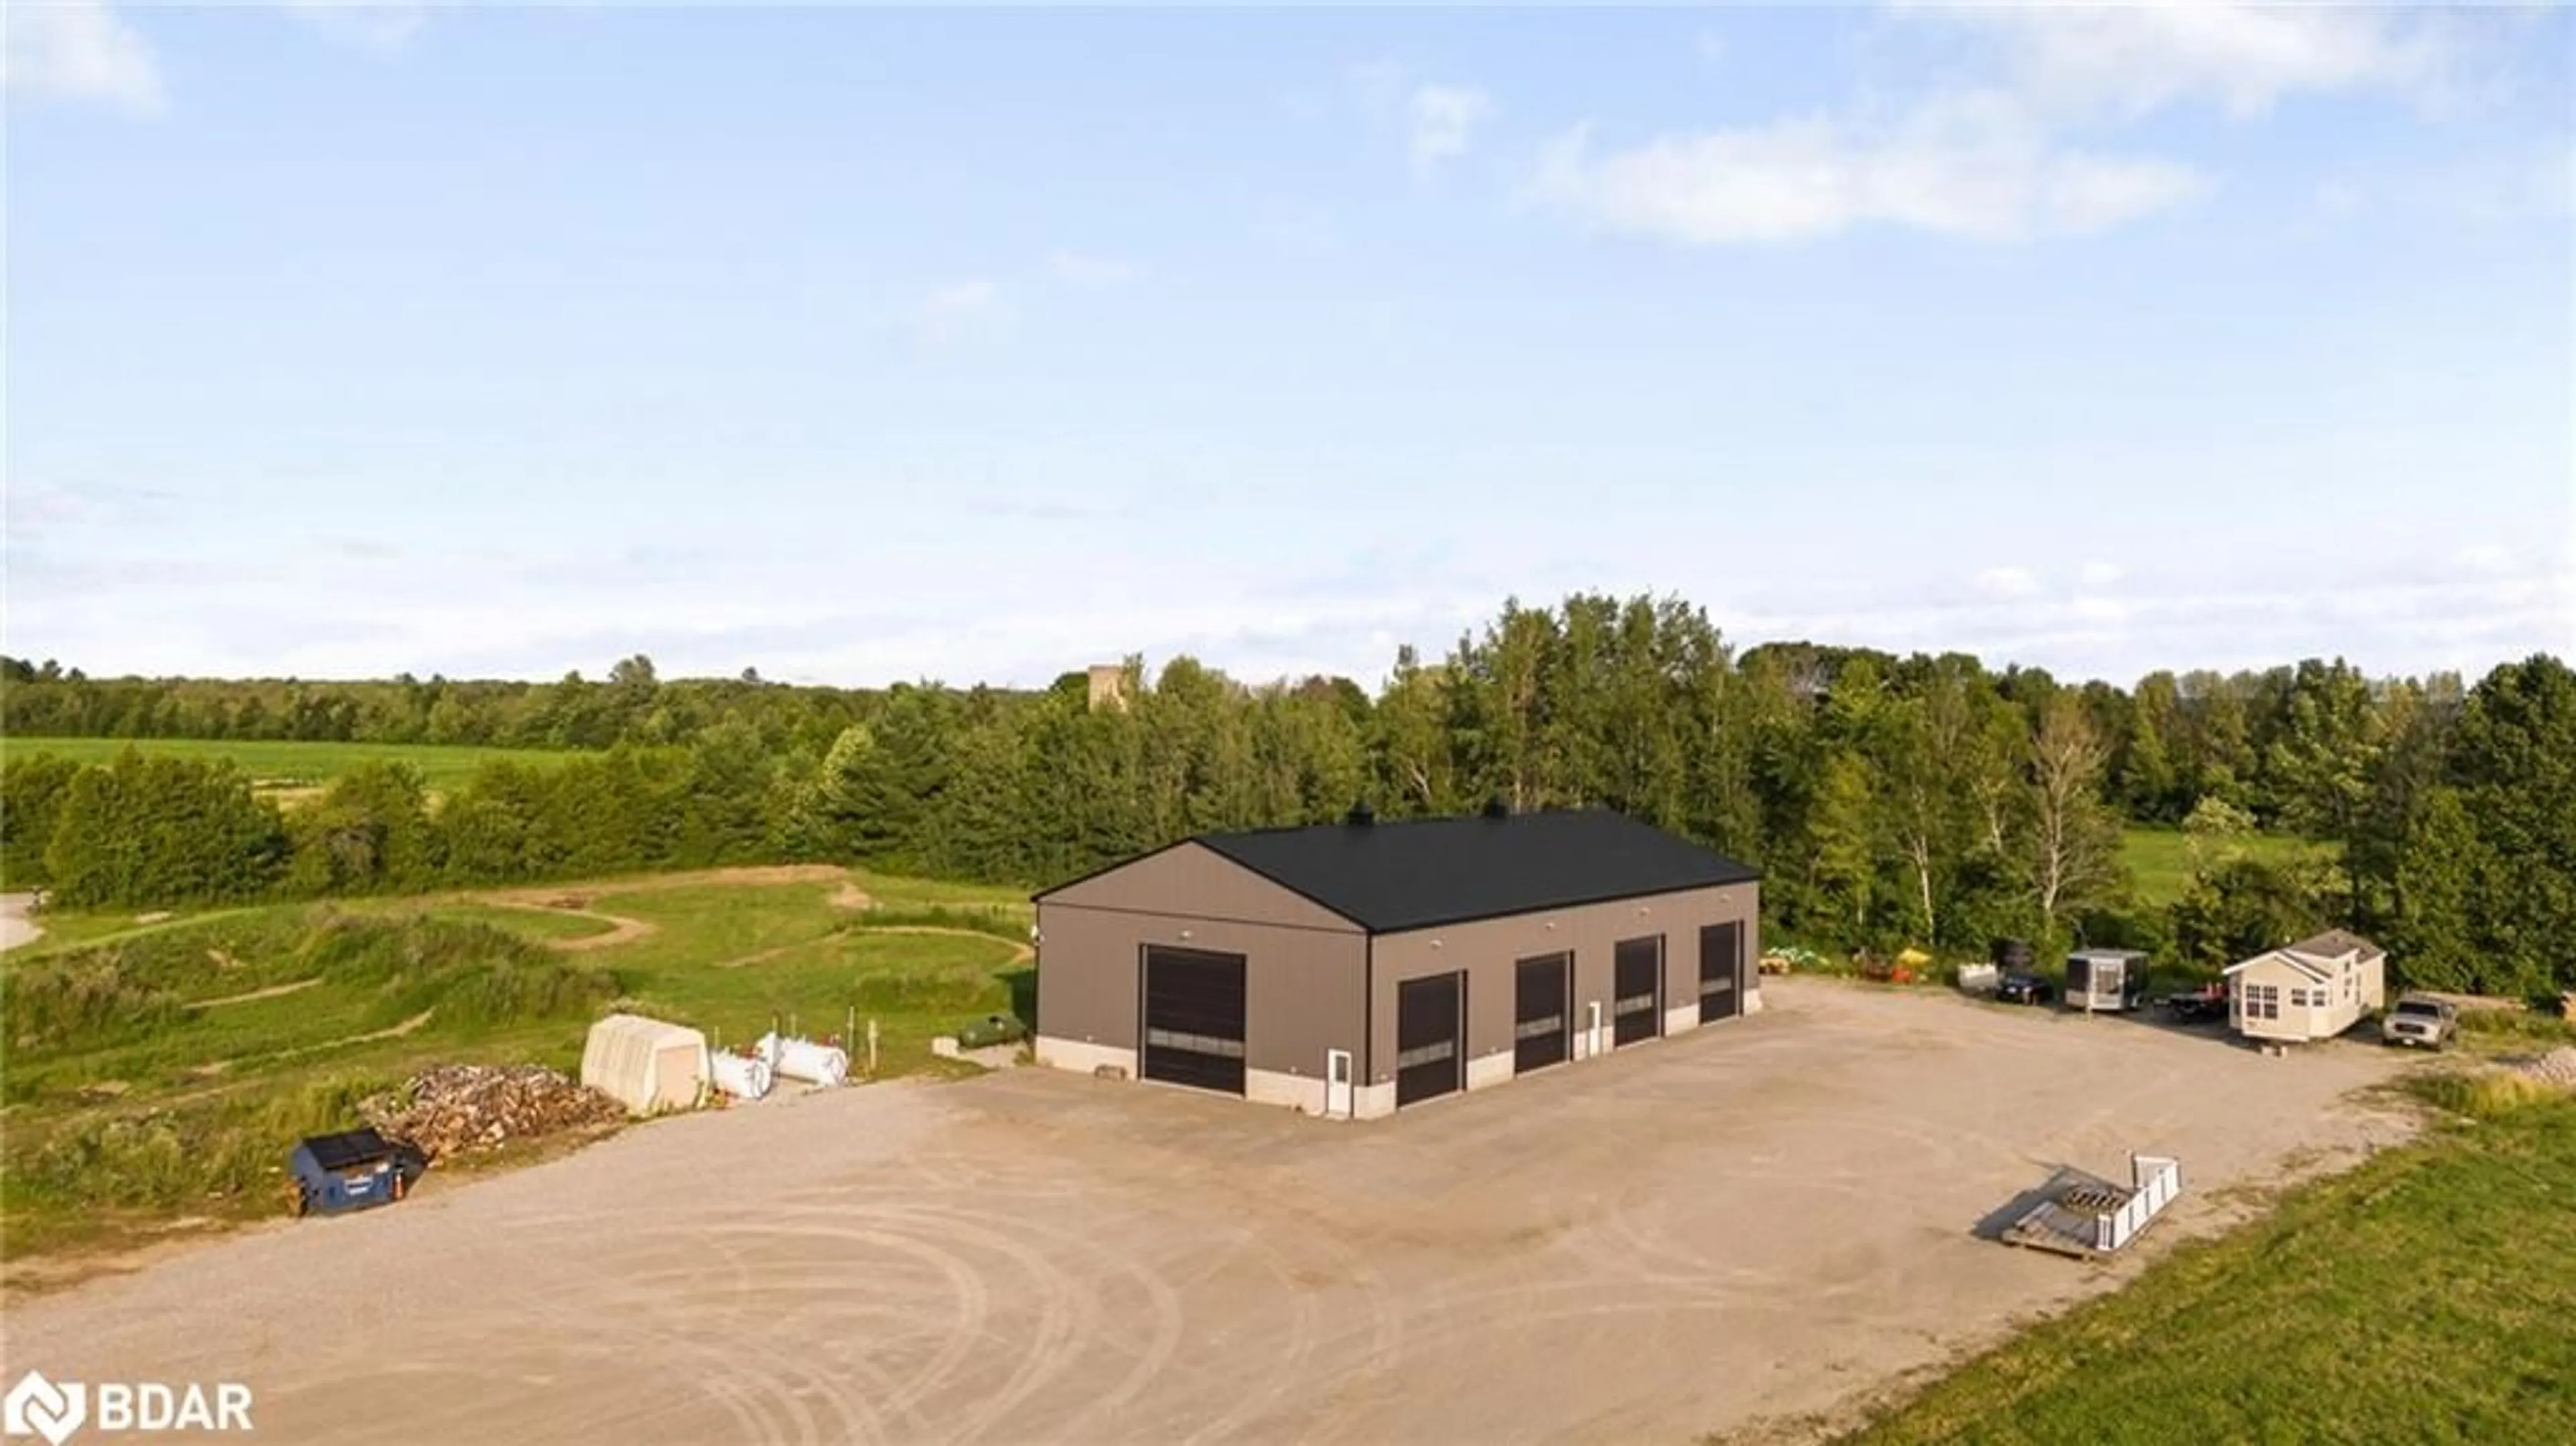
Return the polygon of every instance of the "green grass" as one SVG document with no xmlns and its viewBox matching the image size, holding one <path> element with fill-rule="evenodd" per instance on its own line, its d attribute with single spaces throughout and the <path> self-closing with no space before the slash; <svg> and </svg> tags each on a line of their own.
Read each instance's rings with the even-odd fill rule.
<svg viewBox="0 0 2576 1446">
<path fill-rule="evenodd" d="M 2180 900 L 2194 875 L 2193 840 L 2180 830 L 2132 826 L 2124 830 L 2120 858 L 2132 876 L 2138 903 L 2161 908 Z M 2239 848 L 2255 858 L 2281 863 L 2304 856 L 2330 860 L 2334 855 L 2332 846 L 2286 836 L 2257 834 L 2230 840 L 2222 847 Z"/>
<path fill-rule="evenodd" d="M 606 933 L 615 926 L 605 920 L 574 913 L 520 908 L 461 900 L 432 901 L 399 898 L 346 901 L 341 907 L 356 913 L 394 917 L 416 916 L 486 925 L 504 931 L 546 941 L 571 940 Z"/>
<path fill-rule="evenodd" d="M 1851 1437 L 1848 1446 L 1942 1443 L 2197 1446 L 2212 1442 L 2576 1442 L 2576 1178 L 2576 1100 L 2459 1085 L 2447 1102 L 2483 1118 L 2442 1127 L 2423 1143 L 2383 1153 L 2348 1174 L 2292 1190 L 2273 1214 L 2212 1242 L 2182 1247 L 2121 1292 L 2090 1302 L 1974 1361 Z"/>
<path fill-rule="evenodd" d="M 914 879 L 885 875 L 862 869 L 852 869 L 851 879 L 881 907 L 892 909 L 935 908 L 985 909 L 1012 913 L 1024 921 L 1034 917 L 1028 888 Z"/>
<path fill-rule="evenodd" d="M 298 1135 L 351 1124 L 353 1101 L 435 1063 L 537 1061 L 575 1073 L 588 1020 L 619 1006 L 696 1024 L 730 1045 L 792 1019 L 807 1035 L 841 1034 L 851 1013 L 880 1023 L 880 1075 L 958 1070 L 928 1054 L 929 1038 L 1026 1001 L 1025 904 L 1014 893 L 870 876 L 861 885 L 894 908 L 861 911 L 834 901 L 841 883 L 685 883 L 628 880 L 559 890 L 584 896 L 590 910 L 651 925 L 643 938 L 572 954 L 543 946 L 609 928 L 602 921 L 443 896 L 243 907 L 137 926 L 130 915 L 49 915 L 44 942 L 0 957 L 9 993 L 0 1094 L 0 1229 L 11 1261 L 120 1242 L 186 1215 L 231 1219 L 272 1214 L 282 1161 Z M 874 921 L 967 930 L 961 933 L 874 932 Z M 426 1014 L 430 1019 L 400 1037 L 366 1038 Z M 293 992 L 206 1006 L 290 984 Z"/>
<path fill-rule="evenodd" d="M 420 771 L 430 789 L 447 790 L 462 784 L 487 762 L 502 760 L 543 766 L 581 755 L 567 752 L 479 746 L 240 740 L 133 739 L 10 737 L 0 746 L 10 758 L 51 753 L 85 763 L 106 763 L 130 745 L 144 752 L 201 759 L 230 758 L 254 779 L 275 787 L 319 786 L 368 762 L 406 762 Z"/>
</svg>

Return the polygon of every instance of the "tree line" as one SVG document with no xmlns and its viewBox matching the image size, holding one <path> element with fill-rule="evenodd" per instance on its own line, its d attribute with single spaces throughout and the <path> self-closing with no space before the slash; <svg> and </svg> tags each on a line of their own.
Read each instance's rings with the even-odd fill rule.
<svg viewBox="0 0 2576 1446">
<path fill-rule="evenodd" d="M 2498 993 L 2575 986 L 2576 750 L 2576 674 L 2548 655 L 2500 667 L 2469 689 L 2455 676 L 2371 679 L 2344 662 L 2313 660 L 2260 672 L 2152 674 L 2127 689 L 1949 654 L 1907 656 L 1798 643 L 1732 650 L 1701 611 L 1676 600 L 1577 595 L 1552 608 L 1510 604 L 1434 662 L 1406 648 L 1376 691 L 1336 677 L 1246 685 L 1190 659 L 1126 664 L 1118 699 L 1098 707 L 1080 673 L 1037 693 L 908 685 L 870 692 L 656 679 L 648 659 L 627 659 L 604 684 L 465 684 L 430 707 L 471 695 L 591 721 L 559 738 L 608 751 L 559 761 L 494 763 L 442 799 L 400 765 L 348 773 L 308 804 L 280 811 L 226 765 L 134 755 L 84 769 L 50 758 L 12 758 L 0 807 L 0 874 L 49 883 L 62 903 L 113 905 L 528 882 L 623 870 L 793 859 L 850 861 L 937 876 L 1043 885 L 1198 831 L 1328 821 L 1364 799 L 1384 818 L 1463 811 L 1496 797 L 1511 807 L 1613 806 L 1762 867 L 1772 929 L 1827 948 L 1918 944 L 1961 955 L 2001 936 L 2139 946 L 2214 965 L 2332 921 L 2381 937 L 2414 982 Z M 2170 908 L 2141 902 L 2119 861 L 2122 827 L 2182 825 L 2195 841 L 2191 889 Z M 267 684 L 95 682 L 35 672 L 6 688 L 8 716 L 73 717 L 67 698 L 136 689 L 209 702 Z M 366 712 L 399 683 L 302 685 L 306 699 Z M 2313 855 L 2259 853 L 2243 844 L 2255 832 L 2317 839 Z"/>
</svg>

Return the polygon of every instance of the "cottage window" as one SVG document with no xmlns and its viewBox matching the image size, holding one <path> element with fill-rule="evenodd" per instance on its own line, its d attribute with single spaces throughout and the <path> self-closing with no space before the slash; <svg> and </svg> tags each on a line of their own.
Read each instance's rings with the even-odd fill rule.
<svg viewBox="0 0 2576 1446">
<path fill-rule="evenodd" d="M 2277 1020 L 2279 1016 L 2279 987 L 2271 985 L 2247 985 L 2244 990 L 2244 1014 L 2246 1018 L 2255 1019 Z"/>
</svg>

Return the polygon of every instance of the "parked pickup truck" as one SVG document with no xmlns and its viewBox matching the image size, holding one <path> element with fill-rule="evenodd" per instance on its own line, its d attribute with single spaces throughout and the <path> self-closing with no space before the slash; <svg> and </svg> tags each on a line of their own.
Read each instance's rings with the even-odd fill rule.
<svg viewBox="0 0 2576 1446">
<path fill-rule="evenodd" d="M 2169 994 L 2159 1001 L 2160 1006 L 2179 1021 L 2198 1021 L 2222 1018 L 2228 1013 L 2228 995 L 2225 983 L 2208 983 L 2191 990 Z"/>
<path fill-rule="evenodd" d="M 2458 1027 L 2456 1006 L 2445 1001 L 2409 994 L 2401 998 L 2383 1018 L 2381 1029 L 2383 1043 L 2414 1047 L 2418 1046 L 2440 1050 L 2455 1039 Z"/>
</svg>

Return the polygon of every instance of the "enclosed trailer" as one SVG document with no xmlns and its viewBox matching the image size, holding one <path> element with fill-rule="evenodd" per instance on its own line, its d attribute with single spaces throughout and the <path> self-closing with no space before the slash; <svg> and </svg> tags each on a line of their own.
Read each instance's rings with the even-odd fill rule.
<svg viewBox="0 0 2576 1446">
<path fill-rule="evenodd" d="M 2135 950 L 2087 949 L 2068 955 L 2063 999 L 2067 1008 L 2087 1011 L 2133 1011 L 2144 1003 L 2148 970 L 2148 955 Z"/>
</svg>

